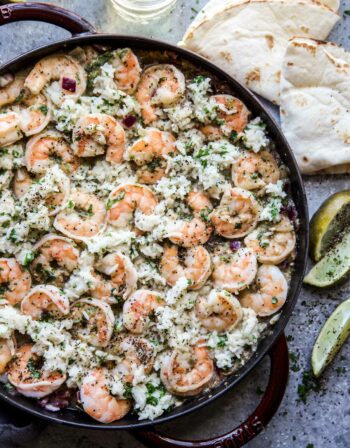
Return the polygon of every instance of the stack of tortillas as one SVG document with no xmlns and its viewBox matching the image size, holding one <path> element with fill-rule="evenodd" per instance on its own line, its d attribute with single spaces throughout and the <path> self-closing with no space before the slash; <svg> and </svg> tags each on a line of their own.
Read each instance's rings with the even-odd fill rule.
<svg viewBox="0 0 350 448">
<path fill-rule="evenodd" d="M 323 172 L 334 173 L 350 172 L 350 54 L 334 44 L 318 41 L 326 39 L 332 29 L 340 18 L 338 14 L 339 0 L 211 0 L 198 15 L 187 31 L 179 45 L 198 53 L 215 63 L 252 90 L 281 107 L 281 120 L 283 130 L 295 154 L 302 172 L 308 174 Z"/>
<path fill-rule="evenodd" d="M 306 174 L 315 174 L 322 170 L 328 173 L 340 174 L 350 172 L 350 53 L 332 43 L 320 42 L 311 39 L 295 38 L 288 45 L 283 65 L 281 85 L 281 118 L 282 128 L 295 154 L 301 171 Z"/>
<path fill-rule="evenodd" d="M 333 10 L 321 3 L 311 0 L 249 0 L 245 1 L 231 0 L 212 0 L 198 16 L 185 34 L 180 45 L 200 54 L 218 65 L 252 90 L 276 104 L 280 104 L 280 81 L 282 62 L 289 40 L 294 37 L 308 37 L 320 40 L 326 39 L 332 29 L 339 19 L 339 15 Z M 333 0 L 333 7 L 338 7 Z"/>
</svg>

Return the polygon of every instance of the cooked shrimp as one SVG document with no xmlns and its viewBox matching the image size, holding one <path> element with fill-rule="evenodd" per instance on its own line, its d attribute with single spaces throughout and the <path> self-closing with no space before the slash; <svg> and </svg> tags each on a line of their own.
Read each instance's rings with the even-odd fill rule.
<svg viewBox="0 0 350 448">
<path fill-rule="evenodd" d="M 54 184 L 58 191 L 47 193 L 41 197 L 47 208 L 50 216 L 56 215 L 65 205 L 69 195 L 70 187 L 70 179 L 61 171 L 55 171 L 55 177 L 49 181 Z M 31 188 L 36 186 L 36 184 L 40 183 L 41 179 L 35 177 L 24 168 L 19 168 L 14 175 L 13 186 L 14 192 L 17 198 L 21 198 L 25 203 L 26 199 L 25 195 L 31 195 Z M 34 190 L 34 195 L 37 195 L 38 192 Z M 46 190 L 40 190 L 43 192 Z M 51 176 L 52 171 L 50 173 Z"/>
<path fill-rule="evenodd" d="M 34 319 L 40 319 L 45 313 L 56 317 L 60 317 L 69 313 L 69 309 L 70 307 L 68 298 L 56 287 L 51 285 L 38 285 L 33 288 L 24 298 L 21 303 L 21 312 L 26 315 L 30 316 Z"/>
<path fill-rule="evenodd" d="M 71 57 L 84 67 L 84 68 L 90 64 L 97 58 L 99 54 L 97 50 L 91 45 L 86 45 L 88 46 L 80 47 L 76 47 L 68 53 Z"/>
<path fill-rule="evenodd" d="M 22 133 L 20 127 L 20 119 L 19 115 L 15 112 L 5 112 L 7 113 L 0 114 L 0 148 L 7 146 L 14 143 L 22 138 Z"/>
<path fill-rule="evenodd" d="M 0 88 L 6 87 L 7 86 L 14 81 L 15 77 L 14 76 L 11 72 L 10 72 L 0 75 Z"/>
<path fill-rule="evenodd" d="M 116 252 L 105 255 L 102 259 L 98 261 L 95 267 L 100 272 L 106 276 L 110 277 L 109 281 L 99 277 L 97 284 L 93 288 L 91 292 L 92 296 L 96 298 L 109 301 L 113 304 L 120 299 L 125 300 L 136 287 L 138 276 L 135 268 L 129 257 L 117 252 Z"/>
<path fill-rule="evenodd" d="M 99 233 L 103 228 L 105 224 L 106 212 L 104 203 L 94 195 L 83 192 L 83 191 L 76 190 L 71 192 L 69 200 L 65 209 L 60 212 L 56 217 L 54 223 L 54 227 L 60 232 L 74 240 L 81 241 L 91 238 Z"/>
<path fill-rule="evenodd" d="M 156 198 L 152 191 L 147 187 L 135 184 L 122 184 L 114 190 L 110 194 L 107 206 L 108 210 L 107 215 L 108 222 L 114 226 L 119 227 L 124 227 L 133 222 L 134 212 L 138 209 L 142 214 L 149 215 L 153 213 L 158 203 Z"/>
<path fill-rule="evenodd" d="M 171 133 L 152 128 L 145 129 L 145 135 L 135 142 L 127 151 L 129 160 L 133 161 L 137 165 L 141 167 L 137 171 L 138 179 L 141 183 L 152 184 L 156 182 L 164 176 L 167 164 L 165 158 L 167 156 L 176 152 L 175 143 L 176 139 Z"/>
<path fill-rule="evenodd" d="M 18 392 L 27 397 L 40 398 L 49 395 L 60 387 L 66 381 L 66 375 L 60 371 L 46 371 L 41 368 L 41 358 L 32 350 L 34 345 L 28 344 L 22 346 L 17 350 L 15 359 L 10 365 L 8 371 L 8 379 L 16 388 Z"/>
<path fill-rule="evenodd" d="M 262 151 L 258 153 L 255 153 L 251 151 L 247 152 L 232 165 L 232 179 L 236 187 L 239 187 L 248 190 L 262 190 L 266 185 L 270 183 L 274 184 L 280 179 L 280 171 L 275 159 L 271 153 L 267 151 Z"/>
<path fill-rule="evenodd" d="M 2 375 L 5 371 L 7 366 L 12 359 L 15 354 L 15 345 L 14 340 L 15 339 L 12 338 L 8 339 L 0 339 L 0 375 Z"/>
<path fill-rule="evenodd" d="M 284 276 L 278 267 L 271 265 L 263 265 L 259 267 L 256 280 L 257 288 L 256 292 L 248 290 L 243 293 L 240 298 L 240 302 L 243 307 L 251 308 L 260 316 L 268 316 L 280 310 L 286 301 L 288 289 L 288 285 Z"/>
<path fill-rule="evenodd" d="M 199 245 L 205 244 L 209 239 L 213 230 L 211 225 L 210 225 L 208 216 L 213 207 L 209 199 L 205 193 L 197 192 L 190 192 L 187 198 L 187 202 L 189 206 L 194 212 L 194 216 L 192 220 L 183 222 L 178 230 L 172 232 L 167 235 L 172 243 L 188 248 Z"/>
<path fill-rule="evenodd" d="M 13 181 L 13 187 L 14 193 L 17 198 L 20 198 L 24 196 L 29 190 L 33 182 L 33 179 L 29 172 L 24 168 L 19 168 L 15 173 Z"/>
<path fill-rule="evenodd" d="M 168 391 L 173 394 L 183 396 L 192 396 L 200 394 L 203 390 L 212 385 L 216 378 L 216 375 L 213 361 L 210 356 L 204 341 L 199 340 L 191 353 L 183 353 L 176 350 L 171 354 L 170 359 L 163 364 L 161 371 L 161 378 Z"/>
<path fill-rule="evenodd" d="M 47 56 L 37 62 L 26 78 L 25 81 L 24 86 L 29 89 L 32 94 L 36 95 L 40 93 L 46 85 L 55 80 L 60 82 L 62 101 L 65 97 L 78 98 L 83 94 L 86 88 L 86 75 L 84 70 L 76 60 L 69 56 L 61 54 L 55 54 L 53 55 Z"/>
<path fill-rule="evenodd" d="M 110 349 L 107 347 L 107 351 L 115 355 L 119 355 L 123 358 L 117 365 L 116 370 L 121 376 L 126 383 L 132 383 L 134 378 L 135 370 L 142 369 L 144 374 L 149 374 L 152 370 L 154 364 L 155 352 L 153 345 L 146 339 L 141 337 L 132 335 L 133 336 L 120 337 L 117 341 L 113 343 Z"/>
<path fill-rule="evenodd" d="M 92 345 L 99 347 L 107 347 L 112 335 L 115 319 L 112 309 L 106 302 L 94 299 L 79 299 L 71 305 L 71 314 L 70 318 L 74 321 L 73 333 L 80 339 Z"/>
<path fill-rule="evenodd" d="M 0 296 L 7 300 L 11 305 L 15 305 L 21 301 L 31 288 L 31 278 L 30 274 L 26 271 L 22 270 L 19 264 L 15 258 L 0 258 Z"/>
<path fill-rule="evenodd" d="M 10 104 L 14 103 L 15 101 L 21 97 L 24 92 L 24 82 L 25 78 L 23 74 L 17 74 L 13 79 L 13 80 L 9 82 L 5 85 L 0 87 L 0 107 Z"/>
<path fill-rule="evenodd" d="M 49 283 L 57 286 L 62 287 L 72 272 L 78 265 L 79 255 L 79 251 L 72 240 L 58 235 L 48 234 L 39 240 L 39 241 L 33 248 L 35 256 L 30 266 L 30 270 L 34 279 L 38 283 Z"/>
<path fill-rule="evenodd" d="M 221 138 L 223 135 L 229 137 L 233 132 L 236 133 L 242 132 L 248 123 L 250 112 L 240 100 L 230 95 L 221 94 L 212 96 L 218 106 L 217 116 L 220 124 L 218 126 L 212 125 L 205 126 L 200 130 L 211 140 L 215 140 Z"/>
<path fill-rule="evenodd" d="M 26 136 L 30 136 L 42 132 L 47 126 L 51 120 L 51 110 L 52 108 L 50 100 L 43 94 L 39 94 L 39 95 L 27 98 L 23 100 L 21 105 L 13 108 L 19 114 L 20 118 L 20 127 L 22 131 Z"/>
<path fill-rule="evenodd" d="M 118 297 L 114 297 L 113 292 L 113 288 L 111 282 L 105 279 L 103 275 L 101 275 L 94 270 L 91 274 L 94 278 L 93 284 L 90 286 L 89 292 L 93 298 L 103 301 L 107 302 L 109 304 L 114 304 L 118 303 Z"/>
<path fill-rule="evenodd" d="M 68 143 L 60 133 L 53 131 L 42 133 L 35 136 L 28 140 L 26 148 L 26 165 L 29 172 L 36 173 L 43 173 L 49 169 L 53 164 L 57 163 L 57 159 L 59 158 L 61 167 L 66 173 L 70 173 L 77 169 L 79 164 L 77 159 L 74 155 Z"/>
<path fill-rule="evenodd" d="M 106 156 L 106 160 L 111 163 L 121 163 L 123 159 L 125 147 L 125 132 L 121 124 L 116 121 L 112 116 L 100 113 L 95 113 L 86 115 L 79 119 L 73 130 L 73 143 L 72 147 L 75 155 L 81 157 L 94 157 L 103 154 L 107 151 Z"/>
<path fill-rule="evenodd" d="M 225 192 L 218 207 L 210 214 L 210 218 L 218 234 L 226 238 L 231 239 L 243 237 L 253 230 L 256 226 L 258 221 L 260 208 L 252 193 L 243 189 L 235 187 Z"/>
<path fill-rule="evenodd" d="M 156 106 L 169 106 L 177 102 L 183 97 L 185 90 L 185 80 L 184 76 L 175 66 L 167 64 L 160 65 L 155 65 L 148 68 L 143 72 L 138 86 L 136 92 L 136 100 L 140 103 L 142 116 L 145 124 L 149 124 L 157 119 L 157 113 Z"/>
<path fill-rule="evenodd" d="M 115 68 L 114 77 L 115 82 L 118 89 L 123 91 L 128 94 L 133 94 L 140 80 L 141 70 L 139 62 L 136 56 L 130 48 L 123 49 L 118 49 L 112 52 L 112 57 L 110 60 L 111 65 Z"/>
<path fill-rule="evenodd" d="M 124 399 L 119 399 L 111 395 L 108 383 L 108 370 L 105 368 L 95 368 L 84 377 L 80 390 L 80 401 L 84 410 L 89 416 L 102 423 L 110 423 L 114 421 L 119 420 L 125 416 L 131 410 L 131 401 Z"/>
<path fill-rule="evenodd" d="M 274 225 L 270 225 L 269 227 L 260 227 L 247 236 L 244 241 L 247 247 L 251 248 L 257 255 L 259 262 L 267 264 L 273 264 L 275 265 L 280 263 L 290 255 L 294 249 L 296 244 L 296 237 L 293 225 L 287 217 L 283 216 L 280 222 Z"/>
<path fill-rule="evenodd" d="M 212 290 L 207 297 L 199 296 L 196 302 L 196 314 L 201 323 L 207 330 L 221 332 L 227 331 L 232 329 L 242 320 L 242 313 L 241 306 L 238 300 L 231 294 L 228 291 Z"/>
<path fill-rule="evenodd" d="M 173 245 L 165 245 L 164 252 L 161 261 L 161 273 L 162 275 L 170 286 L 174 286 L 181 277 L 184 277 L 188 279 L 190 283 L 188 289 L 195 290 L 200 289 L 204 284 L 210 275 L 212 270 L 211 258 L 207 250 L 202 246 L 196 246 L 187 250 L 183 260 L 183 267 L 180 260 L 178 247 Z"/>
<path fill-rule="evenodd" d="M 163 305 L 163 299 L 161 294 L 155 291 L 140 289 L 135 292 L 124 302 L 123 311 L 123 324 L 132 334 L 142 334 L 150 324 L 151 317 L 157 309 L 159 307 Z"/>
<path fill-rule="evenodd" d="M 248 248 L 243 248 L 233 253 L 222 256 L 214 256 L 214 268 L 212 276 L 213 282 L 215 286 L 233 293 L 244 289 L 254 281 L 257 271 L 257 259 L 254 251 Z"/>
</svg>

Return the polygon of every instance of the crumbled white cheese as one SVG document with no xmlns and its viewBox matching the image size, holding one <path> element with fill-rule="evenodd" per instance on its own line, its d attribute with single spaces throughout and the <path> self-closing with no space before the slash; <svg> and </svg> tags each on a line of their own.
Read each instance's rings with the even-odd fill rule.
<svg viewBox="0 0 350 448">
<path fill-rule="evenodd" d="M 31 183 L 27 191 L 20 199 L 20 206 L 23 211 L 31 210 L 49 196 L 56 193 L 64 193 L 63 203 L 69 192 L 69 179 L 65 173 L 61 170 L 59 166 L 55 164 L 37 181 Z"/>
<path fill-rule="evenodd" d="M 186 277 L 182 277 L 177 280 L 177 281 L 175 285 L 170 289 L 168 291 L 166 295 L 166 303 L 170 305 L 175 303 L 184 293 L 187 289 L 189 285 L 189 281 Z"/>
<path fill-rule="evenodd" d="M 27 316 L 23 315 L 16 309 L 11 306 L 0 307 L 0 338 L 9 339 L 12 335 L 14 330 L 16 330 L 23 334 L 25 333 L 31 321 L 31 319 Z"/>
<path fill-rule="evenodd" d="M 265 132 L 265 126 L 259 117 L 258 117 L 248 123 L 243 133 L 240 134 L 247 148 L 252 150 L 257 153 L 258 152 L 269 144 L 269 140 Z"/>
<path fill-rule="evenodd" d="M 144 420 L 146 419 L 153 420 L 164 413 L 164 411 L 170 408 L 176 403 L 176 399 L 165 390 L 161 383 L 160 379 L 157 375 L 153 374 L 147 378 L 147 384 L 139 384 L 133 387 L 132 388 L 132 395 L 135 401 L 135 408 L 138 412 L 139 420 Z"/>
<path fill-rule="evenodd" d="M 134 222 L 136 227 L 141 230 L 145 232 L 149 232 L 153 230 L 155 227 L 160 225 L 162 219 L 160 215 L 155 214 L 151 214 L 147 215 L 142 213 L 140 210 L 136 210 L 134 217 Z"/>
<path fill-rule="evenodd" d="M 130 246 L 131 242 L 136 238 L 136 234 L 129 230 L 110 228 L 109 226 L 104 232 L 97 235 L 91 238 L 87 242 L 87 248 L 90 253 L 102 254 L 108 251 L 112 251 L 116 250 L 125 245 Z"/>
<path fill-rule="evenodd" d="M 215 361 L 219 368 L 229 369 L 235 360 L 239 360 L 242 356 L 244 352 L 249 346 L 251 350 L 256 350 L 258 340 L 264 328 L 258 321 L 256 313 L 252 309 L 246 308 L 242 308 L 242 320 L 237 327 L 232 330 L 228 331 L 223 334 L 219 334 L 216 332 L 212 332 L 208 340 L 208 345 L 211 349 L 214 355 Z"/>
<path fill-rule="evenodd" d="M 74 270 L 68 281 L 64 287 L 64 293 L 69 299 L 74 300 L 78 298 L 92 289 L 95 284 L 96 286 L 97 280 L 94 274 L 94 257 L 86 251 L 85 251 L 80 255 L 78 268 Z"/>
<path fill-rule="evenodd" d="M 281 198 L 277 197 L 273 197 L 267 201 L 259 216 L 259 221 L 267 221 L 276 222 L 280 220 L 280 212 L 282 205 L 282 203 Z"/>
<path fill-rule="evenodd" d="M 9 188 L 11 182 L 14 176 L 12 171 L 10 170 L 4 170 L 0 169 L 0 191 Z"/>
<path fill-rule="evenodd" d="M 24 151 L 24 144 L 14 144 L 4 148 L 0 148 L 0 169 L 5 170 L 10 170 L 24 166 L 25 166 Z"/>
<path fill-rule="evenodd" d="M 286 193 L 284 190 L 284 181 L 282 180 L 278 180 L 275 184 L 269 183 L 265 188 L 265 192 L 268 194 L 270 194 L 277 197 L 284 198 L 288 195 Z"/>
<path fill-rule="evenodd" d="M 160 274 L 157 267 L 156 263 L 146 260 L 142 257 L 140 257 L 133 262 L 137 271 L 139 283 L 143 285 L 148 287 L 153 285 L 158 286 L 165 286 L 166 282 L 164 278 Z"/>
<path fill-rule="evenodd" d="M 186 177 L 181 175 L 173 178 L 163 177 L 154 187 L 155 191 L 160 194 L 171 203 L 176 199 L 184 199 L 191 190 L 192 186 L 190 180 Z"/>
<path fill-rule="evenodd" d="M 193 103 L 194 107 L 194 115 L 200 122 L 204 123 L 208 123 L 212 121 L 217 117 L 217 113 L 218 107 L 217 102 L 211 97 L 207 95 L 212 92 L 211 85 L 211 79 L 199 76 L 191 83 L 187 86 L 189 91 L 189 97 Z"/>
</svg>

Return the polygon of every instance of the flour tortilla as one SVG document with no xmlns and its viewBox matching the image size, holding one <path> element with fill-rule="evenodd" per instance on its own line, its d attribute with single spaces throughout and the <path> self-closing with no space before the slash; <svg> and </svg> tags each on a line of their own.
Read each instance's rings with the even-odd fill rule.
<svg viewBox="0 0 350 448">
<path fill-rule="evenodd" d="M 333 43 L 321 42 L 309 39 L 295 38 L 288 45 L 283 65 L 281 84 L 281 120 L 282 128 L 295 154 L 302 173 L 309 174 L 317 174 L 321 171 L 328 174 L 335 174 L 348 173 L 350 169 L 350 53 Z"/>
<path fill-rule="evenodd" d="M 311 0 L 246 0 L 232 4 L 204 19 L 186 33 L 180 45 L 200 54 L 217 64 L 248 87 L 276 104 L 280 103 L 280 78 L 283 57 L 290 38 L 297 36 L 325 39 L 339 19 L 338 15 L 327 7 Z"/>
<path fill-rule="evenodd" d="M 230 6 L 241 3 L 241 0 L 209 0 L 197 15 L 190 25 L 191 28 L 197 24 L 204 19 L 210 18 L 212 16 L 216 13 L 224 9 L 228 6 Z M 339 10 L 340 4 L 340 0 L 319 0 L 319 3 L 329 7 L 331 9 L 336 12 Z"/>
</svg>

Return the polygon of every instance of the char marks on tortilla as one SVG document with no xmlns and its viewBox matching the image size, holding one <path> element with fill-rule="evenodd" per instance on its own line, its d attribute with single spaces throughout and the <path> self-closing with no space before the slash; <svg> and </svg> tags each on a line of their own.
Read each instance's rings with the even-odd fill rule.
<svg viewBox="0 0 350 448">
<path fill-rule="evenodd" d="M 280 104 L 280 78 L 283 57 L 289 40 L 295 36 L 308 37 L 322 40 L 326 38 L 333 27 L 339 19 L 338 14 L 320 3 L 310 0 L 259 0 L 235 1 L 220 0 L 221 8 L 212 6 L 207 8 L 202 19 L 196 19 L 194 23 L 186 33 L 180 45 L 200 54 L 218 65 L 252 90 L 277 104 Z M 338 0 L 329 0 L 336 6 Z"/>
<path fill-rule="evenodd" d="M 329 43 L 302 38 L 295 38 L 288 44 L 283 66 L 281 84 L 281 118 L 282 128 L 293 150 L 303 174 L 317 174 L 321 172 L 329 174 L 338 174 L 350 172 L 350 53 L 333 43 Z"/>
</svg>

